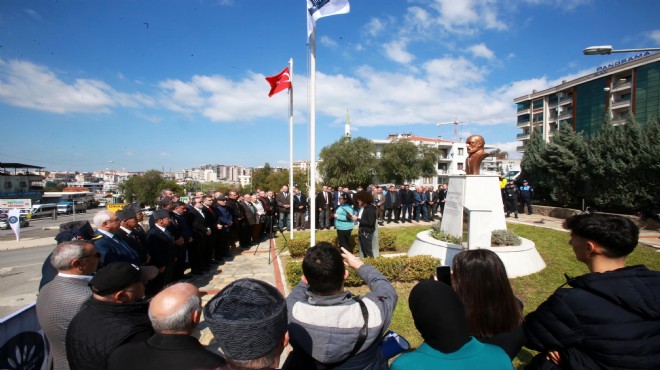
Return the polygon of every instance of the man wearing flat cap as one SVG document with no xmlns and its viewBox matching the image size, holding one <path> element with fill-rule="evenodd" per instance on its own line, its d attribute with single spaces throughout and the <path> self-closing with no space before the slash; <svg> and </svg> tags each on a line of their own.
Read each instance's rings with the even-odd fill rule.
<svg viewBox="0 0 660 370">
<path fill-rule="evenodd" d="M 204 318 L 217 342 L 219 351 L 225 359 L 231 368 L 248 369 L 274 369 L 278 367 L 281 353 L 288 343 L 287 324 L 287 308 L 285 299 L 276 288 L 263 281 L 249 278 L 243 278 L 229 284 L 208 302 L 204 309 Z"/>
<path fill-rule="evenodd" d="M 152 266 L 139 266 L 126 262 L 113 262 L 98 271 L 91 281 L 92 297 L 84 303 L 81 309 L 72 320 L 69 326 L 66 337 L 66 345 L 67 359 L 72 370 L 87 369 L 107 369 L 107 361 L 111 354 L 119 345 L 130 342 L 144 340 L 154 333 L 147 313 L 148 303 L 143 301 L 145 293 L 145 283 L 152 279 L 158 274 L 158 270 Z"/>
<path fill-rule="evenodd" d="M 176 258 L 176 247 L 173 236 L 167 228 L 171 221 L 168 210 L 160 209 L 153 212 L 154 226 L 148 230 L 146 241 L 147 246 L 151 259 L 150 264 L 158 268 L 159 274 L 148 286 L 147 291 L 147 295 L 152 296 L 156 294 L 166 285 L 173 281 L 173 275 Z"/>
<path fill-rule="evenodd" d="M 116 214 L 120 222 L 120 227 L 117 231 L 116 235 L 127 243 L 131 248 L 137 252 L 140 257 L 141 264 L 146 264 L 148 261 L 148 253 L 145 241 L 141 239 L 135 230 L 138 224 L 137 220 L 136 213 L 131 210 L 123 210 L 116 212 Z"/>
</svg>

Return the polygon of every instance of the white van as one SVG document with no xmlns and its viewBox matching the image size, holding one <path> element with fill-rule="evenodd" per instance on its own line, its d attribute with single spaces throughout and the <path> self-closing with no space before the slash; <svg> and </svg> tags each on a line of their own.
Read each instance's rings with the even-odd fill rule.
<svg viewBox="0 0 660 370">
<path fill-rule="evenodd" d="M 53 216 L 53 212 L 57 213 L 57 204 L 53 203 L 49 203 L 47 204 L 34 204 L 30 212 L 31 216 L 32 217 L 49 216 Z"/>
</svg>

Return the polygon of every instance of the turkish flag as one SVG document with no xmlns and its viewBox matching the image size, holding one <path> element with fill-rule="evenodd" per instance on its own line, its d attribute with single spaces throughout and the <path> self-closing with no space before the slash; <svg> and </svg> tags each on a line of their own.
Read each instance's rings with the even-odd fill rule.
<svg viewBox="0 0 660 370">
<path fill-rule="evenodd" d="M 286 89 L 292 87 L 290 75 L 288 67 L 278 74 L 274 76 L 266 77 L 266 81 L 271 85 L 271 89 L 269 95 L 269 97 Z"/>
</svg>

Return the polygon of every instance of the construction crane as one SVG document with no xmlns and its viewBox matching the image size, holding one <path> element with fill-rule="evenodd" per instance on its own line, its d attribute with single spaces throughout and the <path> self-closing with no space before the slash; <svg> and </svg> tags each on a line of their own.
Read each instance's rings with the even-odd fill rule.
<svg viewBox="0 0 660 370">
<path fill-rule="evenodd" d="M 452 141 L 457 142 L 458 140 L 458 125 L 466 122 L 464 121 L 458 121 L 456 117 L 455 120 L 451 122 L 441 122 L 434 124 L 438 127 L 442 125 L 453 124 L 454 126 L 454 140 Z"/>
</svg>

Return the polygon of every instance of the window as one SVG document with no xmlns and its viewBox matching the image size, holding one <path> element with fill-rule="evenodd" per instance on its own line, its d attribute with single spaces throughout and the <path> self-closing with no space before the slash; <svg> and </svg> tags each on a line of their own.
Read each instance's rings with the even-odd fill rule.
<svg viewBox="0 0 660 370">
<path fill-rule="evenodd" d="M 10 182 L 5 182 L 5 189 L 11 189 L 12 187 L 12 183 Z"/>
<path fill-rule="evenodd" d="M 463 148 L 458 148 L 458 155 L 464 155 L 464 153 Z"/>
<path fill-rule="evenodd" d="M 462 163 L 458 163 L 457 165 L 457 169 L 459 170 L 463 170 L 464 164 Z"/>
</svg>

